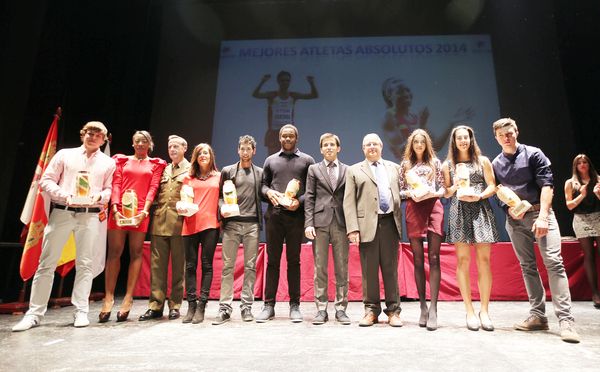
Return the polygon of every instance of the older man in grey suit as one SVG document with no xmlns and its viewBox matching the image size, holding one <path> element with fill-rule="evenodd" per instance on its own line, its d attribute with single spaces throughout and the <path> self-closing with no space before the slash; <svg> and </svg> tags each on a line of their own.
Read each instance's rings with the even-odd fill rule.
<svg viewBox="0 0 600 372">
<path fill-rule="evenodd" d="M 377 134 L 372 133 L 365 136 L 362 144 L 365 160 L 349 167 L 346 173 L 346 185 L 343 205 L 345 214 L 346 228 L 350 242 L 358 244 L 362 271 L 362 286 L 365 315 L 359 323 L 360 326 L 370 326 L 378 322 L 378 316 L 381 312 L 379 278 L 378 274 L 381 267 L 385 291 L 386 313 L 389 318 L 388 325 L 396 327 L 402 326 L 397 270 L 398 266 L 398 246 L 401 233 L 401 215 L 398 179 L 399 165 L 381 158 L 383 143 Z"/>
<path fill-rule="evenodd" d="M 308 169 L 305 197 L 305 234 L 308 239 L 314 239 L 313 247 L 314 265 L 314 290 L 317 313 L 312 323 L 318 325 L 328 321 L 327 307 L 328 303 L 328 270 L 329 244 L 331 243 L 336 277 L 335 316 L 336 320 L 342 324 L 350 324 L 350 320 L 345 311 L 348 303 L 348 257 L 349 243 L 346 234 L 343 206 L 343 201 L 345 186 L 345 174 L 347 166 L 339 161 L 337 157 L 341 149 L 339 137 L 335 134 L 325 133 L 320 138 L 320 151 L 324 157 L 324 161 L 311 165 Z"/>
</svg>

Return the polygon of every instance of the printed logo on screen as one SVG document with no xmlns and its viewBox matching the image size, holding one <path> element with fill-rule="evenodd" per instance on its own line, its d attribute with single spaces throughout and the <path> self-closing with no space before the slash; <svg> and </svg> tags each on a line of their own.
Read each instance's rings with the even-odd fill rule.
<svg viewBox="0 0 600 372">
<path fill-rule="evenodd" d="M 471 51 L 474 53 L 487 53 L 491 52 L 491 44 L 489 40 L 483 39 L 479 39 L 474 42 L 471 46 Z"/>
<path fill-rule="evenodd" d="M 236 56 L 233 50 L 230 46 L 224 45 L 221 49 L 221 58 L 228 58 Z"/>
</svg>

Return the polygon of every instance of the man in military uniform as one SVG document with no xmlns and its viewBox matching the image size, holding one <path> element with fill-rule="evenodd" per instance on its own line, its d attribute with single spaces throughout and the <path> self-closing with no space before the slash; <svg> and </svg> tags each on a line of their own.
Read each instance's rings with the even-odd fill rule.
<svg viewBox="0 0 600 372">
<path fill-rule="evenodd" d="M 171 273 L 172 277 L 171 292 L 168 304 L 170 310 L 168 315 L 169 321 L 180 317 L 180 309 L 183 297 L 184 264 L 185 260 L 183 242 L 181 234 L 183 217 L 178 215 L 175 204 L 180 200 L 180 193 L 183 178 L 189 173 L 190 164 L 184 157 L 187 147 L 186 139 L 172 134 L 168 139 L 168 148 L 169 156 L 172 161 L 165 169 L 161 178 L 160 187 L 156 200 L 158 204 L 154 212 L 151 233 L 151 292 L 149 300 L 149 309 L 139 317 L 139 321 L 143 321 L 162 317 L 167 291 L 168 268 L 169 256 L 171 257 Z"/>
</svg>

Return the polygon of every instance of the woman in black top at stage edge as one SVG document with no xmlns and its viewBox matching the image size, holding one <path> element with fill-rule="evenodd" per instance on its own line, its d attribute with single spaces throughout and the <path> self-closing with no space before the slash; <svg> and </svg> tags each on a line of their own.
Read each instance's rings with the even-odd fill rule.
<svg viewBox="0 0 600 372">
<path fill-rule="evenodd" d="M 572 177 L 565 182 L 564 190 L 567 208 L 574 213 L 573 224 L 573 229 L 579 241 L 584 253 L 584 266 L 589 284 L 592 290 L 592 298 L 594 307 L 600 308 L 600 294 L 598 290 L 598 274 L 596 268 L 596 258 L 600 244 L 600 179 L 589 157 L 584 154 L 579 154 L 573 159 L 572 173 Z M 595 241 L 596 247 L 593 246 Z"/>
</svg>

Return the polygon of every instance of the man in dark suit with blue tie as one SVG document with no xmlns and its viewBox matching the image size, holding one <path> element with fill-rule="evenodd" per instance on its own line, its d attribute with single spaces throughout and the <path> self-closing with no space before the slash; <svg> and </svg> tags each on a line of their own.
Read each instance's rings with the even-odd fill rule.
<svg viewBox="0 0 600 372">
<path fill-rule="evenodd" d="M 350 320 L 345 311 L 348 303 L 348 258 L 349 242 L 346 233 L 343 205 L 343 201 L 345 186 L 345 175 L 347 166 L 339 161 L 337 157 L 341 149 L 339 137 L 335 134 L 325 133 L 320 138 L 320 151 L 324 158 L 322 162 L 311 165 L 308 169 L 305 198 L 305 234 L 307 238 L 313 240 L 314 270 L 314 290 L 317 312 L 312 324 L 323 324 L 328 321 L 327 305 L 328 301 L 328 270 L 329 244 L 331 243 L 336 277 L 335 316 L 336 320 L 342 324 L 350 324 Z"/>
</svg>

